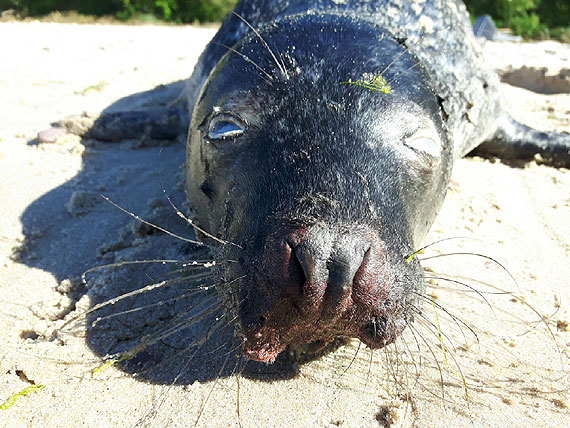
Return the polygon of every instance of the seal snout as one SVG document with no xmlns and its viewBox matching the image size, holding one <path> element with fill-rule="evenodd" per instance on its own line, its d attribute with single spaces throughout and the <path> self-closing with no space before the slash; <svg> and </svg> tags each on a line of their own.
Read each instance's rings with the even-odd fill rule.
<svg viewBox="0 0 570 428">
<path fill-rule="evenodd" d="M 352 302 L 352 294 L 354 279 L 359 270 L 366 271 L 364 263 L 365 255 L 370 250 L 370 243 L 362 237 L 356 234 L 334 232 L 324 228 L 314 227 L 301 234 L 295 234 L 287 242 L 294 265 L 298 267 L 301 275 L 295 276 L 301 281 L 297 286 L 300 290 L 296 303 L 301 314 L 306 317 L 319 314 L 320 318 L 331 320 L 336 319 L 344 313 Z"/>
<path fill-rule="evenodd" d="M 241 318 L 244 329 L 243 352 L 248 358 L 269 363 L 289 344 L 307 344 L 320 343 L 325 345 L 337 337 L 359 337 L 372 347 L 382 346 L 393 341 L 393 315 L 390 307 L 392 284 L 386 259 L 385 245 L 370 228 L 362 227 L 336 227 L 316 226 L 281 229 L 268 236 L 262 252 L 256 262 L 258 274 L 246 299 L 241 311 Z"/>
</svg>

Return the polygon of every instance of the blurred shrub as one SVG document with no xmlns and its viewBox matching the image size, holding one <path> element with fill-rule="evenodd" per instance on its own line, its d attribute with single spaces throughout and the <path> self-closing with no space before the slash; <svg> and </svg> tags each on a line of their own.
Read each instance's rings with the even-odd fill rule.
<svg viewBox="0 0 570 428">
<path fill-rule="evenodd" d="M 190 23 L 195 21 L 208 22 L 221 21 L 233 8 L 237 2 L 236 0 L 122 0 L 124 7 L 123 11 L 119 13 L 119 17 L 123 19 L 127 19 L 142 13 L 148 13 L 153 14 L 166 21 Z"/>
<path fill-rule="evenodd" d="M 542 35 L 546 31 L 546 26 L 540 22 L 539 16 L 534 13 L 529 13 L 528 15 L 520 16 L 515 16 L 511 19 L 509 27 L 511 28 L 514 34 L 517 34 L 527 38 L 538 37 Z"/>
<path fill-rule="evenodd" d="M 222 21 L 238 1 L 236 0 L 0 0 L 0 10 L 13 9 L 26 15 L 39 16 L 55 11 L 76 11 L 83 14 L 102 15 L 113 15 L 125 20 L 137 17 L 155 17 L 164 21 L 185 23 Z M 570 38 L 570 0 L 464 0 L 472 16 L 490 14 L 499 26 L 512 28 L 514 33 L 529 37 L 543 37 L 551 35 L 564 40 Z"/>
<path fill-rule="evenodd" d="M 34 16 L 40 16 L 55 11 L 76 11 L 80 13 L 96 15 L 115 15 L 121 19 L 128 19 L 141 15 L 153 15 L 165 21 L 190 23 L 195 21 L 208 22 L 221 21 L 233 8 L 238 0 L 0 0 L 0 10 L 14 9 L 27 15 Z"/>
<path fill-rule="evenodd" d="M 85 14 L 100 15 L 117 13 L 122 7 L 122 0 L 0 0 L 0 9 L 14 9 L 27 15 L 36 16 L 40 16 L 55 11 L 66 11 L 73 10 Z"/>
<path fill-rule="evenodd" d="M 570 1 L 566 0 L 542 0 L 537 8 L 537 13 L 543 22 L 549 27 L 565 27 L 568 29 L 570 26 Z"/>
<path fill-rule="evenodd" d="M 465 3 L 471 15 L 476 16 L 487 14 L 492 16 L 498 26 L 511 28 L 515 34 L 521 35 L 525 37 L 544 37 L 549 35 L 549 28 L 553 29 L 552 34 L 562 34 L 566 32 L 570 32 L 570 28 L 563 28 L 570 26 L 570 0 L 465 0 Z"/>
</svg>

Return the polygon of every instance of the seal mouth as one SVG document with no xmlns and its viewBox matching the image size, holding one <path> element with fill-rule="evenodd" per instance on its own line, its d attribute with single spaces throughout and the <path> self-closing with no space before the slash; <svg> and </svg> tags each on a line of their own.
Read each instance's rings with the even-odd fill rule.
<svg viewBox="0 0 570 428">
<path fill-rule="evenodd" d="M 307 345 L 319 343 L 321 348 L 325 346 L 337 338 L 351 338 L 356 337 L 372 349 L 379 349 L 393 343 L 402 332 L 406 325 L 405 320 L 392 315 L 372 316 L 367 320 L 358 320 L 354 315 L 355 310 L 347 310 L 353 315 L 345 314 L 335 325 L 328 325 L 320 319 L 315 320 L 299 317 L 288 318 L 284 321 L 280 316 L 273 315 L 274 313 L 283 312 L 282 308 L 275 308 L 263 325 L 252 330 L 243 337 L 242 353 L 248 359 L 266 363 L 273 363 L 279 354 L 290 345 Z"/>
<path fill-rule="evenodd" d="M 406 325 L 404 293 L 395 286 L 394 274 L 396 270 L 388 260 L 384 243 L 368 230 L 332 230 L 320 227 L 295 229 L 284 236 L 280 233 L 268 239 L 262 255 L 256 264 L 260 267 L 254 284 L 249 285 L 249 295 L 256 295 L 256 300 L 245 299 L 245 304 L 240 308 L 242 348 L 243 355 L 249 359 L 271 364 L 288 345 L 295 345 L 321 343 L 325 345 L 340 337 L 358 338 L 371 348 L 375 349 L 383 347 L 395 341 Z M 263 303 L 259 304 L 261 295 Z"/>
</svg>

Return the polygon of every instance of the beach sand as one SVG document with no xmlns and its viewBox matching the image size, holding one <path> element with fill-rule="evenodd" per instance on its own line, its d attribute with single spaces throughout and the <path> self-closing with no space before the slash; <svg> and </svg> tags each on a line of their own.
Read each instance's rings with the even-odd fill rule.
<svg viewBox="0 0 570 428">
<path fill-rule="evenodd" d="M 182 316 L 191 300 L 172 298 L 167 304 L 113 318 L 99 328 L 85 328 L 80 316 L 92 304 L 163 279 L 168 265 L 143 264 L 87 274 L 88 285 L 81 284 L 81 273 L 97 265 L 138 260 L 205 257 L 201 249 L 145 226 L 101 198 L 101 193 L 131 212 L 182 235 L 193 237 L 192 229 L 179 218 L 162 195 L 161 185 L 180 208 L 184 203 L 182 166 L 185 158 L 183 141 L 160 147 L 134 141 L 118 144 L 84 140 L 69 134 L 52 143 L 38 143 L 36 134 L 69 115 L 98 112 L 144 98 L 131 96 L 165 84 L 165 92 L 179 91 L 214 29 L 179 26 L 84 25 L 18 22 L 0 24 L 0 257 L 0 405 L 0 426 L 11 427 L 170 427 L 498 427 L 568 427 L 570 420 L 568 348 L 570 344 L 570 172 L 533 162 L 517 165 L 471 157 L 456 162 L 448 196 L 426 242 L 452 237 L 468 237 L 446 241 L 420 255 L 436 277 L 445 272 L 469 287 L 447 280 L 431 280 L 423 310 L 425 318 L 416 320 L 415 329 L 386 351 L 369 351 L 355 341 L 314 361 L 287 368 L 248 364 L 244 370 L 233 361 L 239 350 L 211 344 L 195 353 L 187 334 L 170 336 L 152 350 L 124 357 L 126 366 L 104 362 L 128 350 L 168 316 Z M 558 93 L 546 94 L 504 84 L 504 94 L 515 117 L 536 128 L 570 132 L 570 71 L 570 45 L 548 42 L 515 44 L 494 42 L 484 47 L 491 64 L 520 87 L 534 77 Z M 160 293 L 144 293 L 140 300 L 109 306 L 111 314 L 170 298 Z M 433 255 L 466 252 L 490 256 L 459 255 L 427 259 Z M 160 360 L 164 361 L 155 370 L 138 370 Z"/>
</svg>

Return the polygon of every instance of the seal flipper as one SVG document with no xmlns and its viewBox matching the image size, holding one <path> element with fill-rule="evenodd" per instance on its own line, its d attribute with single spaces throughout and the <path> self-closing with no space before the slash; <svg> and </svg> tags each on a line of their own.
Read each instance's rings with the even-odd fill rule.
<svg viewBox="0 0 570 428">
<path fill-rule="evenodd" d="M 532 160 L 536 154 L 540 155 L 545 163 L 555 166 L 570 168 L 570 134 L 565 132 L 546 132 L 538 131 L 516 121 L 510 117 L 504 116 L 500 121 L 496 131 L 492 137 L 473 150 L 471 154 L 486 156 L 494 156 L 504 159 Z"/>
</svg>

